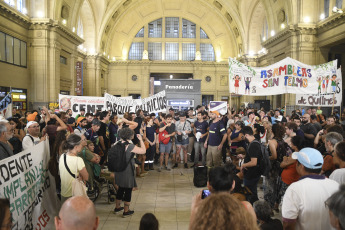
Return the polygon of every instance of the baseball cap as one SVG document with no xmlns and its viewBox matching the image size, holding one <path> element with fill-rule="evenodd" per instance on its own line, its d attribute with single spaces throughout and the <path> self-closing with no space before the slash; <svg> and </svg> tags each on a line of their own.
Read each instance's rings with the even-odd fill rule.
<svg viewBox="0 0 345 230">
<path fill-rule="evenodd" d="M 213 113 L 216 114 L 219 118 L 220 114 L 219 112 L 215 110 L 216 111 L 210 111 L 210 113 Z"/>
<path fill-rule="evenodd" d="M 318 169 L 322 168 L 323 162 L 323 158 L 320 152 L 317 150 L 313 148 L 304 148 L 299 151 L 301 152 L 295 152 L 292 154 L 292 158 L 295 159 L 296 159 L 307 168 L 312 169 Z"/>
<path fill-rule="evenodd" d="M 35 121 L 29 121 L 26 126 L 26 128 L 28 128 L 32 125 L 35 124 L 39 124 Z"/>
<path fill-rule="evenodd" d="M 77 122 L 78 126 L 83 120 L 87 119 L 85 117 L 81 116 L 79 117 L 78 117 Z"/>
<path fill-rule="evenodd" d="M 38 113 L 36 112 L 33 113 L 28 115 L 27 117 L 27 121 L 35 121 L 35 119 Z"/>
</svg>

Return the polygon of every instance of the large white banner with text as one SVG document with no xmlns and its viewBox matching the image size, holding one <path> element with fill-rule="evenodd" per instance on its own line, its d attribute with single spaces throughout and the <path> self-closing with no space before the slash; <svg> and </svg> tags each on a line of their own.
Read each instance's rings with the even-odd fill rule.
<svg viewBox="0 0 345 230">
<path fill-rule="evenodd" d="M 12 213 L 13 223 L 12 229 L 54 229 L 54 218 L 57 214 L 58 208 L 57 197 L 55 189 L 55 180 L 48 170 L 48 163 L 50 158 L 49 147 L 49 142 L 48 140 L 36 145 L 32 148 L 0 161 L 0 197 L 4 197 L 10 199 L 10 212 Z"/>
<path fill-rule="evenodd" d="M 306 106 L 325 107 L 329 107 L 333 106 L 341 106 L 342 100 L 342 75 L 340 67 L 335 74 L 337 75 L 327 76 L 320 76 L 317 78 L 318 86 L 318 94 L 309 95 L 305 95 L 297 94 L 296 97 L 296 105 Z M 333 101 L 334 98 L 334 103 Z"/>
<path fill-rule="evenodd" d="M 333 75 L 336 75 L 337 65 L 337 60 L 319 65 L 308 65 L 288 57 L 272 65 L 265 67 L 251 67 L 229 57 L 229 89 L 230 93 L 234 93 L 240 95 L 248 95 L 257 96 L 274 95 L 287 93 L 298 94 L 317 94 L 319 85 L 318 80 L 319 77 L 328 77 L 330 80 Z"/>
<path fill-rule="evenodd" d="M 129 99 L 116 97 L 106 93 L 105 96 L 105 108 L 119 115 L 123 115 L 126 112 L 135 112 L 140 109 L 148 113 L 156 113 L 166 111 L 167 102 L 166 101 L 166 96 L 165 91 L 162 91 L 158 93 L 146 98 L 140 99 Z"/>
</svg>

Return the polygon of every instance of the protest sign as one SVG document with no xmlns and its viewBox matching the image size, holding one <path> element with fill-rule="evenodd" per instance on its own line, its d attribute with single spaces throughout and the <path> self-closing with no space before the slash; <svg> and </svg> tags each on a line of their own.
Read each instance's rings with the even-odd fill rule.
<svg viewBox="0 0 345 230">
<path fill-rule="evenodd" d="M 319 76 L 318 81 L 319 85 L 318 94 L 309 95 L 305 95 L 297 94 L 296 97 L 296 105 L 306 106 L 325 107 L 332 107 L 333 105 L 333 98 L 334 100 L 334 106 L 341 106 L 342 100 L 342 78 L 341 69 L 336 70 L 336 76 L 333 75 L 328 78 L 327 76 Z"/>
<path fill-rule="evenodd" d="M 73 110 L 72 111 L 72 116 L 74 117 L 79 114 L 81 109 L 85 109 L 86 114 L 87 113 L 94 113 L 98 110 L 105 110 L 104 107 L 104 97 L 95 97 L 81 96 L 77 96 L 65 95 L 59 94 L 59 107 L 60 111 L 66 111 L 69 109 Z"/>
<path fill-rule="evenodd" d="M 209 105 L 210 105 L 210 111 L 218 111 L 221 115 L 225 115 L 227 112 L 227 102 L 225 101 L 211 101 Z"/>
<path fill-rule="evenodd" d="M 13 225 L 12 229 L 54 229 L 54 218 L 57 214 L 58 204 L 55 188 L 55 180 L 48 170 L 48 164 L 50 156 L 49 149 L 49 141 L 47 140 L 29 149 L 8 158 L 3 159 L 0 163 L 0 197 L 4 197 L 10 200 L 10 211 L 12 214 Z"/>
<path fill-rule="evenodd" d="M 0 102 L 0 115 L 6 118 L 12 117 L 12 98 L 11 93 L 10 91 Z"/>
<path fill-rule="evenodd" d="M 265 67 L 251 67 L 229 57 L 229 89 L 230 93 L 234 93 L 240 95 L 244 95 L 261 96 L 282 94 L 286 93 L 301 94 L 317 94 L 319 85 L 318 80 L 319 77 L 331 77 L 336 72 L 337 64 L 337 60 L 319 65 L 308 65 L 288 57 L 272 65 Z"/>
<path fill-rule="evenodd" d="M 166 110 L 166 98 L 165 91 L 161 91 L 161 92 L 149 97 L 141 99 L 129 99 L 116 97 L 106 93 L 105 96 L 105 108 L 119 115 L 123 115 L 126 112 L 135 112 L 139 110 L 140 109 L 148 113 L 154 113 L 161 112 Z"/>
</svg>

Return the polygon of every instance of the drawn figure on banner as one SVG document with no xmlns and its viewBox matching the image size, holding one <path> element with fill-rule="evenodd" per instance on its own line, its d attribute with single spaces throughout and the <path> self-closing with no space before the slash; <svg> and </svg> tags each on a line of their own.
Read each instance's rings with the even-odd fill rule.
<svg viewBox="0 0 345 230">
<path fill-rule="evenodd" d="M 246 93 L 250 94 L 250 84 L 251 80 L 248 76 L 247 79 L 245 81 L 245 94 L 248 94 Z"/>
<path fill-rule="evenodd" d="M 255 95 L 256 91 L 256 86 L 253 86 L 252 89 L 252 93 L 254 93 Z"/>
<path fill-rule="evenodd" d="M 326 92 L 327 92 L 329 80 L 329 75 L 327 75 L 326 80 Z"/>
<path fill-rule="evenodd" d="M 326 88 L 327 90 L 326 85 L 326 77 L 322 77 L 322 93 L 326 93 Z"/>
<path fill-rule="evenodd" d="M 235 83 L 234 84 L 235 90 L 235 94 L 238 94 L 239 85 L 239 81 L 241 81 L 241 77 L 238 75 L 237 74 L 234 78 Z"/>
<path fill-rule="evenodd" d="M 339 81 L 335 78 L 337 78 L 336 74 L 333 74 L 332 77 L 331 85 L 332 87 L 332 93 L 335 93 L 336 91 L 337 81 Z"/>
<path fill-rule="evenodd" d="M 321 93 L 321 89 L 322 77 L 318 77 L 317 79 L 318 85 L 318 94 L 320 94 Z"/>
</svg>

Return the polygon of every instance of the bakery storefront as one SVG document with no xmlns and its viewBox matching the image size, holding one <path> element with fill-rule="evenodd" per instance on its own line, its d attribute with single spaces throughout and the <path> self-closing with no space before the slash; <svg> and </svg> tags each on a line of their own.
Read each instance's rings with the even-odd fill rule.
<svg viewBox="0 0 345 230">
<path fill-rule="evenodd" d="M 196 105 L 201 105 L 201 80 L 185 79 L 173 79 L 169 80 L 160 80 L 160 85 L 156 85 L 155 89 L 155 93 L 165 90 L 166 92 L 167 104 L 168 108 L 173 108 L 177 111 L 183 111 L 189 108 L 198 106 Z"/>
<path fill-rule="evenodd" d="M 13 88 L 12 89 L 12 98 L 13 108 L 15 108 L 20 111 L 24 112 L 27 111 L 27 89 Z M 11 90 L 11 88 L 9 87 L 4 87 L 0 86 L 0 102 Z"/>
</svg>

